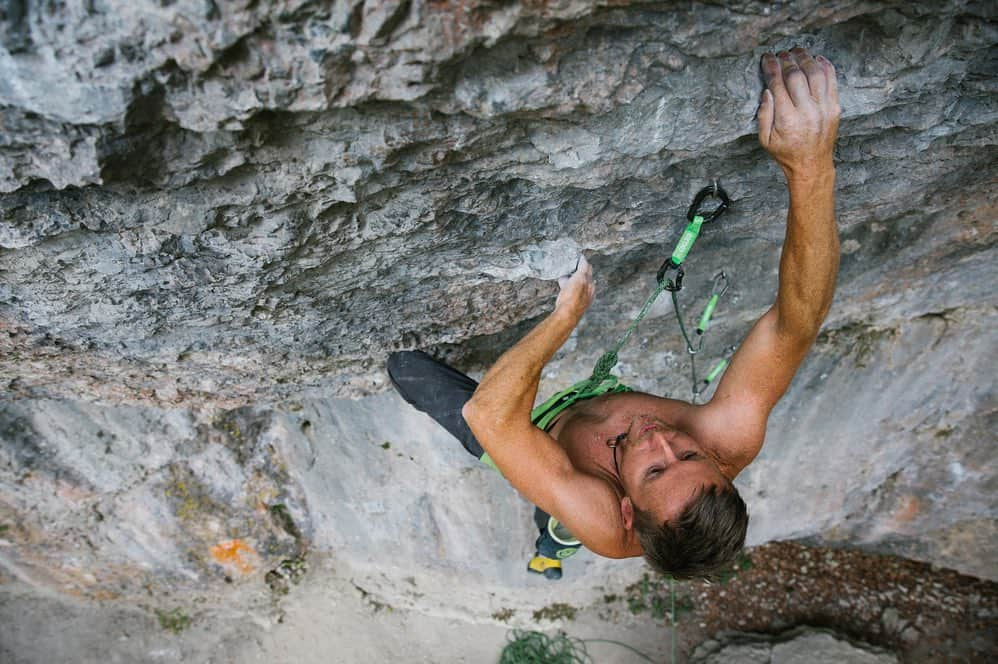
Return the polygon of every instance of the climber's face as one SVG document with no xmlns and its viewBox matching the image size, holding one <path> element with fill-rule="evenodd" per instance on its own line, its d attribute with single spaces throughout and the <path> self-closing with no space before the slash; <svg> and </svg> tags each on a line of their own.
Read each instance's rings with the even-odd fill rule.
<svg viewBox="0 0 998 664">
<path fill-rule="evenodd" d="M 644 415 L 633 418 L 627 431 L 618 438 L 614 451 L 617 470 L 626 494 L 622 502 L 622 512 L 626 527 L 631 528 L 634 507 L 651 512 L 658 522 L 672 521 L 682 513 L 686 506 L 699 492 L 712 486 L 726 486 L 729 482 L 722 474 L 716 463 L 691 436 L 653 417 Z"/>
</svg>

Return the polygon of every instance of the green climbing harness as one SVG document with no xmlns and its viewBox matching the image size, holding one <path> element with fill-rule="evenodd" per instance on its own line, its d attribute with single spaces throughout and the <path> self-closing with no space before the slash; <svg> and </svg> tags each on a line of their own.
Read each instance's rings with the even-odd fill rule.
<svg viewBox="0 0 998 664">
<path fill-rule="evenodd" d="M 609 374 L 600 380 L 595 380 L 591 377 L 557 393 L 546 401 L 534 408 L 531 414 L 531 420 L 537 427 L 546 430 L 558 415 L 568 408 L 578 402 L 606 394 L 633 391 L 628 386 L 619 383 L 617 377 Z"/>
</svg>

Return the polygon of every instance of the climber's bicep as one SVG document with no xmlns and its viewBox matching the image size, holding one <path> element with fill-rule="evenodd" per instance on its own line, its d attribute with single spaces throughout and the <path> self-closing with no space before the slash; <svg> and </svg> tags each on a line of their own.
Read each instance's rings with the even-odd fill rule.
<svg viewBox="0 0 998 664">
<path fill-rule="evenodd" d="M 633 530 L 625 529 L 618 496 L 603 479 L 576 472 L 552 487 L 552 502 L 549 507 L 538 505 L 561 522 L 587 549 L 601 556 L 612 558 L 639 557 L 643 552 Z"/>
<path fill-rule="evenodd" d="M 778 324 L 776 309 L 771 309 L 757 321 L 733 357 L 709 403 L 698 409 L 697 418 L 701 433 L 718 452 L 724 461 L 740 470 L 755 458 L 763 444 L 767 419 L 772 409 L 788 388 L 794 375 L 805 357 L 810 344 L 793 335 L 782 333 Z"/>
<path fill-rule="evenodd" d="M 472 424 L 472 429 L 502 474 L 524 498 L 559 520 L 585 547 L 598 554 L 609 557 L 625 557 L 629 555 L 640 555 L 640 551 L 632 553 L 633 545 L 627 539 L 616 495 L 606 482 L 577 470 L 562 447 L 548 434 L 532 425 L 505 426 L 502 431 L 492 431 L 478 423 L 478 427 Z"/>
</svg>

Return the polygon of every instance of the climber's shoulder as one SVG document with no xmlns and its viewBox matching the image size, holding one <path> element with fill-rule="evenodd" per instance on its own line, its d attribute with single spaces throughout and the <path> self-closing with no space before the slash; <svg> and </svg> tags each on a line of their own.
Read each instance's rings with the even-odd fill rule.
<svg viewBox="0 0 998 664">
<path fill-rule="evenodd" d="M 636 412 L 653 414 L 664 422 L 693 438 L 716 462 L 725 476 L 732 479 L 754 459 L 762 445 L 765 436 L 767 419 L 772 406 L 749 396 L 740 399 L 727 394 L 706 404 L 696 404 L 683 400 L 635 392 L 630 394 L 630 398 L 619 402 L 615 407 L 620 409 L 624 415 Z"/>
</svg>

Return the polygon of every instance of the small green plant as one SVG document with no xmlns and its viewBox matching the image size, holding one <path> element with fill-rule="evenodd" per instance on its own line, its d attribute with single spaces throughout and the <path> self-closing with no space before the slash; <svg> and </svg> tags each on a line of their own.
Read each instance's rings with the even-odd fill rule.
<svg viewBox="0 0 998 664">
<path fill-rule="evenodd" d="M 651 575 L 645 573 L 640 580 L 626 588 L 626 600 L 628 608 L 635 615 L 648 611 L 654 620 L 663 620 L 673 617 L 673 590 L 670 586 L 671 579 L 667 576 Z M 692 611 L 694 607 L 691 597 L 685 595 L 681 595 L 677 592 L 675 599 L 675 614 L 674 618 L 677 622 L 681 616 Z"/>
<path fill-rule="evenodd" d="M 515 613 L 514 609 L 506 608 L 505 607 L 501 609 L 496 611 L 492 614 L 492 618 L 499 621 L 503 622 L 507 622 Z"/>
<path fill-rule="evenodd" d="M 628 608 L 632 614 L 639 614 L 647 609 L 648 607 L 643 598 L 637 597 L 628 597 L 627 602 Z"/>
<path fill-rule="evenodd" d="M 391 443 L 388 441 L 384 441 L 380 446 L 382 449 L 387 450 L 391 448 Z"/>
<path fill-rule="evenodd" d="M 577 610 L 575 607 L 564 603 L 554 603 L 534 612 L 533 617 L 535 621 L 547 620 L 552 621 L 560 619 L 574 620 Z"/>
<path fill-rule="evenodd" d="M 178 634 L 188 627 L 191 621 L 190 617 L 178 608 L 168 611 L 156 609 L 155 612 L 161 628 L 172 632 Z"/>
<path fill-rule="evenodd" d="M 653 615 L 659 611 L 655 606 L 654 600 L 665 596 L 668 592 L 668 586 L 669 578 L 664 576 L 652 576 L 645 572 L 640 580 L 630 585 L 625 588 L 627 606 L 631 613 L 636 615 L 650 608 L 653 609 Z"/>
<path fill-rule="evenodd" d="M 737 576 L 740 572 L 752 569 L 753 565 L 750 557 L 745 554 L 740 554 L 736 560 L 730 568 L 725 569 L 718 573 L 717 577 L 718 583 L 725 584 Z"/>
<path fill-rule="evenodd" d="M 651 616 L 656 620 L 664 620 L 670 613 L 670 603 L 667 597 L 659 595 L 650 598 L 650 608 Z"/>
<path fill-rule="evenodd" d="M 307 564 L 303 555 L 297 557 L 283 560 L 275 569 L 268 571 L 264 578 L 265 582 L 275 595 L 285 595 L 289 594 L 291 584 L 297 585 L 305 575 L 307 571 Z"/>
<path fill-rule="evenodd" d="M 695 607 L 691 597 L 684 595 L 680 596 L 677 596 L 675 604 L 675 622 L 678 622 L 683 616 L 693 612 Z"/>
<path fill-rule="evenodd" d="M 297 541 L 301 541 L 302 535 L 285 504 L 278 503 L 270 506 L 269 511 L 281 528 L 293 538 Z"/>
</svg>

